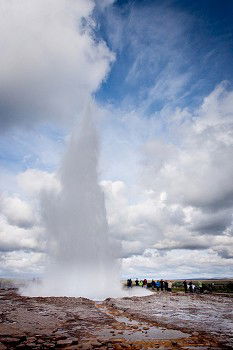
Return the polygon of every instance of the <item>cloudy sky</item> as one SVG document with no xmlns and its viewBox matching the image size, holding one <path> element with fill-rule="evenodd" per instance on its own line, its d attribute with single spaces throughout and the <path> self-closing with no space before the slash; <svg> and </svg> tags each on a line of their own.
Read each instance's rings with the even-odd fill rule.
<svg viewBox="0 0 233 350">
<path fill-rule="evenodd" d="M 0 195 L 0 276 L 33 276 L 42 274 L 46 258 L 46 234 L 41 216 L 41 191 L 58 191 L 59 185 L 56 175 L 71 132 L 78 125 L 87 104 L 91 101 L 101 139 L 100 180 L 105 196 L 110 233 L 120 244 L 119 256 L 122 260 L 122 276 L 138 277 L 149 276 L 168 278 L 215 277 L 233 277 L 233 67 L 233 4 L 231 0 L 220 1 L 216 0 L 167 0 L 0 0 L 1 19 L 0 24 Z"/>
</svg>

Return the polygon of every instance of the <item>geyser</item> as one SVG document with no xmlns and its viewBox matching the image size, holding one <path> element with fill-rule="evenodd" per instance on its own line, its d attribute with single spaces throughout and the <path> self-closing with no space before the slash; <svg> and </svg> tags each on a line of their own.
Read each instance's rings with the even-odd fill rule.
<svg viewBox="0 0 233 350">
<path fill-rule="evenodd" d="M 99 144 L 97 134 L 91 116 L 87 114 L 81 124 L 79 133 L 73 133 L 67 150 L 64 156 L 58 175 L 61 187 L 60 192 L 43 192 L 41 200 L 42 216 L 46 230 L 48 261 L 44 277 L 40 283 L 33 283 L 21 289 L 21 294 L 32 296 L 78 296 L 99 300 L 109 297 L 117 297 L 137 295 L 141 296 L 150 294 L 148 290 L 136 288 L 128 290 L 122 290 L 119 275 L 119 266 L 117 262 L 116 252 L 120 248 L 110 239 L 105 207 L 104 195 L 98 182 L 98 170 Z"/>
<path fill-rule="evenodd" d="M 82 121 L 79 133 L 73 133 L 68 149 L 63 159 L 59 173 L 61 188 L 60 193 L 43 193 L 42 198 L 42 212 L 48 237 L 48 252 L 49 260 L 47 270 L 41 285 L 31 286 L 31 291 L 27 290 L 26 294 L 34 295 L 75 296 L 81 296 L 96 299 L 102 299 L 106 297 L 120 295 L 120 283 L 117 271 L 118 267 L 114 254 L 115 250 L 113 244 L 110 240 L 103 193 L 98 182 L 98 166 L 99 144 L 95 126 L 89 113 Z"/>
</svg>

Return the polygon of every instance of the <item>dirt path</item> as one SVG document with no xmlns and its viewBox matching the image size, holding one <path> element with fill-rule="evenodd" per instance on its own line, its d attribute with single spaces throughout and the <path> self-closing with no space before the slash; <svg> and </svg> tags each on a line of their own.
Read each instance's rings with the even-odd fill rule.
<svg viewBox="0 0 233 350">
<path fill-rule="evenodd" d="M 0 350 L 9 349 L 98 349 L 106 350 L 121 349 L 188 349 L 192 350 L 223 349 L 232 349 L 225 344 L 230 340 L 227 332 L 227 341 L 224 337 L 226 332 L 222 331 L 223 338 L 212 334 L 208 335 L 206 330 L 195 330 L 185 321 L 187 310 L 183 312 L 184 318 L 179 324 L 165 324 L 164 320 L 159 323 L 151 313 L 156 302 L 156 296 L 136 298 L 109 299 L 103 302 L 99 303 L 83 298 L 54 297 L 38 298 L 20 297 L 15 290 L 11 289 L 6 290 L 0 289 Z M 157 313 L 160 310 L 157 303 Z M 161 296 L 160 301 L 165 297 Z"/>
</svg>

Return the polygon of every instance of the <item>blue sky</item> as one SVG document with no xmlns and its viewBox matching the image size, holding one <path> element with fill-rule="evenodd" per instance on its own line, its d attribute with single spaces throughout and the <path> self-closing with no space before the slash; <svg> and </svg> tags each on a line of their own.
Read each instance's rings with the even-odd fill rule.
<svg viewBox="0 0 233 350">
<path fill-rule="evenodd" d="M 232 177 L 233 129 L 233 67 L 233 1 L 163 1 L 63 0 L 57 1 L 21 0 L 23 2 L 0 0 L 2 16 L 0 27 L 0 44 L 4 49 L 0 59 L 0 126 L 1 130 L 0 149 L 0 187 L 1 191 L 0 222 L 1 274 L 38 273 L 37 264 L 43 270 L 45 235 L 40 210 L 40 190 L 58 190 L 57 173 L 71 133 L 78 128 L 87 104 L 91 102 L 100 138 L 101 149 L 99 167 L 99 179 L 105 195 L 110 234 L 121 244 L 122 275 L 139 276 L 140 272 L 154 273 L 166 254 L 168 260 L 160 270 L 161 277 L 213 276 L 232 276 L 233 225 L 232 220 L 233 198 Z M 193 265 L 188 267 L 190 255 L 193 259 Z"/>
<path fill-rule="evenodd" d="M 121 1 L 117 2 L 100 17 L 99 35 L 105 39 L 109 46 L 116 54 L 117 58 L 106 81 L 97 93 L 97 98 L 103 101 L 109 101 L 114 104 L 122 103 L 122 100 L 126 100 L 139 107 L 148 96 L 148 90 L 154 86 L 159 78 L 165 80 L 175 76 L 180 76 L 184 78 L 183 84 L 172 102 L 175 104 L 183 106 L 187 105 L 194 106 L 199 103 L 201 98 L 211 91 L 213 86 L 224 80 L 233 81 L 231 64 L 233 56 L 233 43 L 232 4 L 229 0 L 222 4 L 218 1 Z M 156 100 L 152 100 L 146 111 L 149 115 L 163 107 L 167 101 L 163 90 Z M 135 66 L 136 72 L 132 70 Z"/>
</svg>

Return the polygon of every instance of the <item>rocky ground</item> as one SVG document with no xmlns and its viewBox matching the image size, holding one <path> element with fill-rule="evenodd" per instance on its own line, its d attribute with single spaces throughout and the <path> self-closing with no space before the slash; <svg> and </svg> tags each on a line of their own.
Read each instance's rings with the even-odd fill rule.
<svg viewBox="0 0 233 350">
<path fill-rule="evenodd" d="M 219 349 L 233 349 L 233 319 L 232 298 L 223 296 L 205 295 L 186 295 L 182 293 L 155 293 L 150 296 L 142 297 L 130 297 L 118 299 L 108 299 L 103 302 L 95 302 L 84 298 L 58 297 L 21 297 L 15 289 L 8 288 L 0 290 L 0 349 L 110 349 L 183 349 L 196 350 Z"/>
</svg>

